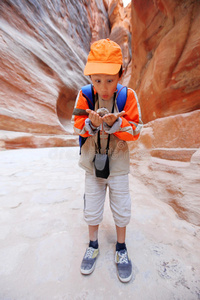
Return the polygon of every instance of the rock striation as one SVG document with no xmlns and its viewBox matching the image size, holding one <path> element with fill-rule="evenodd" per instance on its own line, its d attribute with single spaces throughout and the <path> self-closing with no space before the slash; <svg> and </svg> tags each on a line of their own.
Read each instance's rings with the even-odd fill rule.
<svg viewBox="0 0 200 300">
<path fill-rule="evenodd" d="M 199 171 L 200 165 L 200 139 L 198 134 L 200 126 L 200 110 L 188 113 L 157 119 L 145 124 L 140 137 L 138 141 L 129 144 L 131 155 L 132 172 L 151 190 L 154 195 L 164 202 L 172 206 L 180 218 L 199 226 L 200 224 L 199 188 L 200 184 L 200 175 Z"/>
<path fill-rule="evenodd" d="M 180 1 L 164 0 L 155 1 L 150 0 L 146 1 L 132 1 L 132 68 L 129 86 L 136 90 L 139 98 L 144 126 L 140 139 L 135 143 L 130 145 L 132 161 L 134 172 L 160 199 L 173 207 L 179 217 L 199 226 L 199 192 L 200 176 L 199 171 L 200 157 L 199 153 L 200 143 L 199 131 L 200 127 L 200 39 L 199 33 L 200 11 L 200 2 L 189 0 Z"/>
<path fill-rule="evenodd" d="M 104 2 L 107 9 L 110 27 L 111 32 L 109 37 L 113 40 L 120 45 L 123 53 L 123 65 L 125 69 L 125 74 L 132 57 L 131 46 L 131 22 L 130 15 L 131 7 L 130 3 L 126 8 L 124 8 L 122 0 L 108 0 Z"/>
<path fill-rule="evenodd" d="M 147 1 L 132 1 L 132 10 L 132 74 L 130 82 L 130 86 L 137 91 L 140 101 L 143 121 L 146 123 L 152 120 L 159 118 L 193 111 L 200 108 L 200 37 L 199 33 L 200 13 L 200 1 L 185 0 L 183 1 L 175 0 L 161 0 L 157 1 L 149 0 Z"/>
<path fill-rule="evenodd" d="M 0 2 L 0 13 L 1 17 L 0 26 L 1 34 L 0 49 L 1 65 L 0 130 L 17 131 L 44 134 L 64 134 L 65 132 L 62 125 L 62 121 L 70 118 L 76 95 L 79 88 L 88 82 L 88 79 L 84 77 L 82 73 L 90 46 L 92 40 L 109 36 L 109 24 L 107 12 L 102 1 L 70 1 L 66 2 L 54 1 L 43 1 L 9 0 Z M 57 111 L 60 117 L 60 121 L 57 116 Z"/>
<path fill-rule="evenodd" d="M 72 134 L 73 130 L 70 121 L 76 95 L 81 86 L 90 82 L 88 78 L 84 77 L 83 71 L 91 43 L 101 38 L 109 37 L 119 43 L 122 48 L 124 56 L 124 66 L 128 65 L 131 59 L 130 20 L 124 10 L 122 1 L 97 1 L 93 0 L 71 1 L 27 1 L 8 0 L 0 3 L 0 15 L 1 45 L 0 49 L 1 63 L 0 82 L 1 86 L 0 109 L 0 135 L 1 147 L 12 147 L 12 132 L 22 132 L 29 133 L 29 139 L 25 133 L 22 144 L 13 140 L 13 148 L 20 147 L 31 147 L 31 136 L 34 147 L 48 146 L 47 138 L 40 138 L 40 135 L 55 135 Z M 69 145 L 69 139 L 63 139 L 59 146 Z M 5 139 L 4 130 L 11 132 L 9 140 L 7 134 Z M 54 146 L 58 146 L 58 140 Z"/>
</svg>

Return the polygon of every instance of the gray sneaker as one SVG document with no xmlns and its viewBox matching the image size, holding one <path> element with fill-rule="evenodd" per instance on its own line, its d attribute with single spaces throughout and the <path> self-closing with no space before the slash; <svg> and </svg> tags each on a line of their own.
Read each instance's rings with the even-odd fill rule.
<svg viewBox="0 0 200 300">
<path fill-rule="evenodd" d="M 95 249 L 92 247 L 88 247 L 86 250 L 86 251 L 81 264 L 81 273 L 85 275 L 88 275 L 92 273 L 95 267 L 97 257 L 99 253 L 99 249 Z"/>
<path fill-rule="evenodd" d="M 132 265 L 131 261 L 128 256 L 127 250 L 123 249 L 125 250 L 116 251 L 115 257 L 115 261 L 117 265 L 118 276 L 120 280 L 120 281 L 125 282 L 129 282 L 132 276 Z"/>
</svg>

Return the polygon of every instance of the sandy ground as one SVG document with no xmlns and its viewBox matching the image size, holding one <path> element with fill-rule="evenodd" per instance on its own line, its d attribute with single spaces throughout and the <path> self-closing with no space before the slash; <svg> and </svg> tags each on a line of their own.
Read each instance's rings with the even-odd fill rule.
<svg viewBox="0 0 200 300">
<path fill-rule="evenodd" d="M 0 300 L 96 300 L 103 299 L 166 300 L 195 300 L 200 299 L 200 228 L 178 218 L 176 214 L 170 206 L 162 202 L 151 194 L 147 186 L 143 185 L 139 180 L 130 175 L 130 186 L 132 198 L 132 218 L 127 230 L 127 243 L 129 254 L 133 263 L 134 275 L 131 281 L 125 285 L 117 279 L 114 255 L 116 237 L 114 225 L 107 197 L 105 205 L 104 219 L 99 232 L 100 252 L 94 273 L 89 276 L 80 275 L 80 264 L 88 242 L 87 227 L 83 219 L 84 171 L 78 167 L 78 148 L 49 148 L 47 149 L 31 149 L 0 151 L 0 158 Z"/>
</svg>

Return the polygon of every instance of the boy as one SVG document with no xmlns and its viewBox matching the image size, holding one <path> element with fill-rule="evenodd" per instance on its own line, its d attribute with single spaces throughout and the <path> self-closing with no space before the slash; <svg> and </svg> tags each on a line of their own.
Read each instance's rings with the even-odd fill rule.
<svg viewBox="0 0 200 300">
<path fill-rule="evenodd" d="M 115 223 L 117 236 L 115 259 L 119 279 L 123 282 L 130 281 L 132 274 L 132 267 L 131 260 L 129 259 L 125 242 L 126 228 L 130 220 L 131 212 L 131 201 L 129 191 L 129 183 L 128 179 L 129 167 L 129 151 L 126 141 L 133 141 L 138 139 L 142 125 L 139 104 L 135 92 L 129 88 L 127 91 L 127 98 L 122 112 L 119 112 L 116 102 L 116 95 L 117 85 L 123 74 L 122 67 L 123 60 L 121 48 L 114 42 L 108 39 L 102 39 L 92 44 L 91 48 L 85 68 L 84 75 L 90 75 L 95 103 L 94 110 L 89 109 L 88 100 L 81 89 L 77 97 L 75 107 L 75 111 L 86 111 L 85 114 L 74 115 L 74 130 L 81 136 L 87 138 L 81 149 L 81 154 L 79 164 L 85 171 L 84 218 L 88 225 L 89 235 L 89 246 L 86 251 L 81 264 L 81 274 L 89 274 L 93 272 L 99 251 L 98 238 L 98 229 L 103 217 L 104 204 L 106 192 L 106 188 L 109 187 L 110 205 Z M 102 154 L 106 153 L 109 144 L 108 154 L 110 169 L 110 175 L 106 178 L 100 178 L 95 175 L 94 160 L 95 155 L 98 151 Z M 98 108 L 105 108 L 110 112 L 102 116 L 97 113 Z"/>
</svg>

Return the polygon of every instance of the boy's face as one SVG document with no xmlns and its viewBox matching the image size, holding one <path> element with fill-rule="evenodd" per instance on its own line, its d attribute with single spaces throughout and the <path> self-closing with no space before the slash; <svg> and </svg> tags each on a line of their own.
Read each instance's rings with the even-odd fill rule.
<svg viewBox="0 0 200 300">
<path fill-rule="evenodd" d="M 113 95 L 116 90 L 117 84 L 120 79 L 118 72 L 116 75 L 98 74 L 91 75 L 91 79 L 94 87 L 96 91 L 103 100 L 109 100 Z"/>
</svg>

